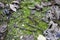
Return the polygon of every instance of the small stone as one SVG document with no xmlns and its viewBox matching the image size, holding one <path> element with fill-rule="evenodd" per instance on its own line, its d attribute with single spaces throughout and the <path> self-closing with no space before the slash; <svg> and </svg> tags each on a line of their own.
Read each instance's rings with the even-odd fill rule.
<svg viewBox="0 0 60 40">
<path fill-rule="evenodd" d="M 60 0 L 53 0 L 59 5 L 60 5 Z"/>
<path fill-rule="evenodd" d="M 20 40 L 34 40 L 34 36 L 32 35 L 27 35 L 23 36 L 24 37 Z"/>
<path fill-rule="evenodd" d="M 51 2 L 47 2 L 48 7 L 49 6 L 52 5 Z"/>
<path fill-rule="evenodd" d="M 41 2 L 42 7 L 43 6 L 47 6 L 47 2 Z"/>
<path fill-rule="evenodd" d="M 10 9 L 15 12 L 17 11 L 17 10 L 14 5 L 10 4 Z"/>
<path fill-rule="evenodd" d="M 0 8 L 4 8 L 4 5 L 1 1 L 0 4 Z"/>
<path fill-rule="evenodd" d="M 21 25 L 24 26 L 24 24 Z"/>
<path fill-rule="evenodd" d="M 39 35 L 37 38 L 37 40 L 46 40 L 46 39 L 43 35 Z"/>
<path fill-rule="evenodd" d="M 17 4 L 15 3 L 19 4 L 19 1 L 15 1 L 11 2 L 14 3 Z"/>
<path fill-rule="evenodd" d="M 14 40 L 16 39 L 11 39 Z"/>
<path fill-rule="evenodd" d="M 24 36 L 20 36 L 20 39 L 24 38 L 22 37 Z"/>
<path fill-rule="evenodd" d="M 6 31 L 7 29 L 7 25 L 2 25 L 0 28 L 0 32 L 2 33 Z"/>
<path fill-rule="evenodd" d="M 41 11 L 42 11 L 43 7 L 43 5 L 36 4 L 35 7 L 36 10 Z"/>
</svg>

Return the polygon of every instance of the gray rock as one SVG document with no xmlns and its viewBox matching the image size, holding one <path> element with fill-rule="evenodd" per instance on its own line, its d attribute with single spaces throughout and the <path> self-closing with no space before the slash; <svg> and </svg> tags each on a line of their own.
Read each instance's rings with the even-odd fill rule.
<svg viewBox="0 0 60 40">
<path fill-rule="evenodd" d="M 1 24 L 0 31 L 2 33 L 4 33 L 6 31 L 7 25 L 8 24 L 3 24 L 2 26 Z"/>
<path fill-rule="evenodd" d="M 36 10 L 38 11 L 42 11 L 43 5 L 36 4 L 35 7 Z"/>
<path fill-rule="evenodd" d="M 4 40 L 4 39 L 6 35 L 8 30 L 7 29 L 7 25 L 8 24 L 4 23 L 0 26 L 0 40 Z"/>
<path fill-rule="evenodd" d="M 47 29 L 44 31 L 45 36 L 47 40 L 58 40 L 60 38 L 56 37 L 56 35 L 59 30 L 58 24 L 53 22 L 54 21 L 50 21 L 50 22 Z"/>
<path fill-rule="evenodd" d="M 32 35 L 27 35 L 23 36 L 24 37 L 20 40 L 34 40 L 34 36 Z"/>
<path fill-rule="evenodd" d="M 57 19 L 60 19 L 60 8 L 58 7 L 54 10 L 56 10 L 56 15 Z"/>
<path fill-rule="evenodd" d="M 47 11 L 46 14 L 42 19 L 43 20 L 46 22 L 49 22 L 51 20 L 60 20 L 60 8 L 57 6 L 51 6 L 50 10 Z"/>
<path fill-rule="evenodd" d="M 51 2 L 41 2 L 41 5 L 45 7 L 52 5 Z"/>
<path fill-rule="evenodd" d="M 0 8 L 4 8 L 4 3 L 0 2 Z"/>
<path fill-rule="evenodd" d="M 53 0 L 59 5 L 60 5 L 60 0 Z"/>
<path fill-rule="evenodd" d="M 41 19 L 47 23 L 51 20 L 55 19 L 54 18 L 52 14 L 52 11 L 50 10 L 49 9 L 46 13 L 45 17 L 44 17 Z"/>
</svg>

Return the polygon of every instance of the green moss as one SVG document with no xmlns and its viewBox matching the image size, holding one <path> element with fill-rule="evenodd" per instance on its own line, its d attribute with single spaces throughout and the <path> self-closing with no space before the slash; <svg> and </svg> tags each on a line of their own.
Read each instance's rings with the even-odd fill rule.
<svg viewBox="0 0 60 40">
<path fill-rule="evenodd" d="M 39 30 L 36 31 L 36 33 L 28 31 L 20 30 L 20 27 L 22 27 L 32 30 L 36 30 L 35 28 L 32 28 L 25 23 L 28 23 L 32 25 L 34 25 L 34 22 L 33 22 L 26 17 L 29 16 L 30 16 L 30 11 L 28 8 L 30 6 L 34 6 L 36 2 L 37 3 L 41 2 L 41 0 L 35 0 L 29 1 L 31 0 L 25 0 L 27 1 L 22 1 L 21 5 L 22 9 L 21 9 L 16 12 L 12 13 L 12 17 L 10 18 L 10 22 L 8 24 L 8 33 L 6 39 L 7 40 L 13 40 L 11 39 L 19 40 L 20 35 L 29 34 L 34 34 L 35 38 L 36 38 L 38 34 L 42 34 L 42 32 L 43 31 Z M 31 15 L 34 19 L 34 20 L 38 22 L 39 23 L 35 26 L 44 30 L 47 28 L 47 24 L 46 23 L 41 21 L 40 19 L 41 19 L 48 8 L 46 9 L 45 7 L 42 12 L 37 12 L 37 10 L 34 16 Z M 8 3 L 11 3 L 12 0 L 6 0 L 8 1 L 4 0 L 2 1 L 6 2 L 5 1 Z M 15 22 L 19 28 L 14 28 L 13 24 L 14 25 Z M 24 26 L 21 25 L 24 24 Z M 35 16 L 36 16 L 36 17 L 35 18 Z"/>
</svg>

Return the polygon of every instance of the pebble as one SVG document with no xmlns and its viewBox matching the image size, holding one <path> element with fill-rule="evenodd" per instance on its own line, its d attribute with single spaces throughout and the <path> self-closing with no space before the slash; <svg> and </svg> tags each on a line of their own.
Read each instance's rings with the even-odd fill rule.
<svg viewBox="0 0 60 40">
<path fill-rule="evenodd" d="M 53 0 L 59 5 L 60 5 L 60 0 Z"/>
<path fill-rule="evenodd" d="M 1 2 L 0 3 L 0 8 L 4 8 L 5 5 Z"/>
<path fill-rule="evenodd" d="M 24 35 L 22 39 L 20 40 L 34 40 L 34 36 L 32 35 Z"/>
<path fill-rule="evenodd" d="M 44 35 L 39 35 L 37 38 L 37 40 L 46 40 L 46 37 L 42 36 Z"/>
</svg>

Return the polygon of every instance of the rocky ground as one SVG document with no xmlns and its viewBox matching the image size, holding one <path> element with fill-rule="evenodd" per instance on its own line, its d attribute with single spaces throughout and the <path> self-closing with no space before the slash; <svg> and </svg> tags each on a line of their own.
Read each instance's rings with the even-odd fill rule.
<svg viewBox="0 0 60 40">
<path fill-rule="evenodd" d="M 59 16 L 60 16 L 59 11 L 57 11 L 59 6 L 58 7 L 56 6 L 56 9 L 55 6 L 53 6 L 55 3 L 52 2 L 51 4 L 51 1 L 48 2 L 48 0 L 42 1 L 42 0 L 23 0 L 19 2 L 19 5 L 17 4 L 16 5 L 18 5 L 19 7 L 16 7 L 16 9 L 14 8 L 13 9 L 12 8 L 10 9 L 8 8 L 8 10 L 6 10 L 6 8 L 3 7 L 0 10 L 2 12 L 0 13 L 1 17 L 0 17 L 0 25 L 3 24 L 3 22 L 7 22 L 7 29 L 9 30 L 7 31 L 9 33 L 5 34 L 6 35 L 5 40 L 39 40 L 39 38 L 37 39 L 38 36 L 41 34 L 41 35 L 44 35 L 44 37 L 46 37 L 47 40 L 50 40 L 50 39 L 47 38 L 51 38 L 51 40 L 57 40 L 58 38 L 57 39 L 52 39 L 55 38 L 55 36 L 51 38 L 51 36 L 50 36 L 52 33 L 50 32 L 51 31 L 51 28 L 55 28 L 55 25 L 57 23 L 57 24 L 59 24 L 58 26 L 60 25 L 60 21 L 59 21 L 60 19 L 59 19 Z M 6 3 L 6 4 L 13 4 L 13 0 L 11 0 L 9 1 L 9 0 L 4 0 L 3 1 L 1 0 L 1 2 L 3 2 L 4 4 Z M 56 13 L 58 13 L 57 16 L 54 14 L 56 10 Z M 6 13 L 11 13 L 11 15 L 10 14 L 6 14 Z M 50 24 L 51 21 L 54 21 Z M 5 5 L 1 5 L 6 7 Z M 45 32 L 48 31 L 48 33 Z M 13 11 L 10 10 L 12 9 Z M 53 25 L 51 26 L 51 24 Z M 51 27 L 51 28 L 48 27 Z M 45 3 L 45 2 L 47 2 Z M 54 4 L 52 5 L 52 4 Z M 55 9 L 55 11 L 54 10 Z M 51 10 L 53 10 L 51 11 Z M 58 15 L 59 14 L 59 16 Z M 2 16 L 4 16 L 2 17 Z M 55 22 L 56 21 L 56 23 Z M 18 1 L 18 0 L 17 0 Z M 56 2 L 57 3 L 57 2 Z M 13 7 L 13 6 L 12 6 Z M 16 10 L 17 9 L 17 10 Z M 57 25 L 56 25 L 57 26 Z M 2 26 L 1 26 L 2 27 Z M 55 29 L 54 29 L 55 30 Z M 49 37 L 48 37 L 49 36 Z"/>
</svg>

